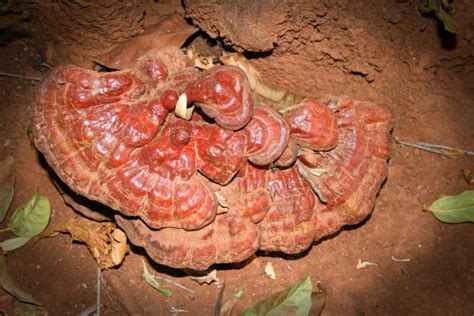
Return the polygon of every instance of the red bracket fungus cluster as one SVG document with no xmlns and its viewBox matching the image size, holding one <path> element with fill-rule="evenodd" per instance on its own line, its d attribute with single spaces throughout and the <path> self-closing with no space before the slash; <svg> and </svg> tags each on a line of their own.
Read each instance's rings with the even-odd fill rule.
<svg viewBox="0 0 474 316">
<path fill-rule="evenodd" d="M 34 113 L 34 136 L 36 145 L 50 165 L 65 183 L 77 193 L 107 205 L 119 212 L 115 219 L 133 243 L 143 247 L 155 262 L 178 268 L 205 269 L 215 263 L 230 263 L 245 260 L 258 250 L 298 253 L 308 248 L 314 241 L 339 230 L 342 226 L 362 221 L 372 210 L 376 195 L 387 174 L 387 160 L 389 156 L 389 133 L 392 127 L 392 117 L 387 107 L 356 101 L 339 102 L 334 110 L 318 100 L 306 99 L 282 115 L 263 103 L 257 103 L 244 71 L 232 66 L 218 66 L 202 73 L 196 71 L 191 60 L 176 48 L 165 48 L 145 54 L 129 69 L 106 73 L 100 73 L 71 66 L 58 66 L 40 86 Z M 175 108 L 181 102 L 181 106 L 193 105 L 198 108 L 187 120 L 175 116 Z M 322 202 L 315 193 L 316 187 L 327 201 Z"/>
</svg>

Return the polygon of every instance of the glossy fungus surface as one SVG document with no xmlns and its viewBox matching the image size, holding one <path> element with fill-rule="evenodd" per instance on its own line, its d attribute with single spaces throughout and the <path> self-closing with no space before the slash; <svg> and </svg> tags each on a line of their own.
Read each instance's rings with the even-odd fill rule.
<svg viewBox="0 0 474 316">
<path fill-rule="evenodd" d="M 334 112 L 321 101 L 306 99 L 281 116 L 267 104 L 257 104 L 245 73 L 236 67 L 218 66 L 201 73 L 195 71 L 192 61 L 176 48 L 149 51 L 128 69 L 107 73 L 101 73 L 72 66 L 58 66 L 40 85 L 35 106 L 33 132 L 36 145 L 59 177 L 75 192 L 109 206 L 117 211 L 116 219 L 133 243 L 144 248 L 154 261 L 176 268 L 206 269 L 212 264 L 244 261 L 259 249 L 292 253 L 304 251 L 316 240 L 338 231 L 343 225 L 361 222 L 372 210 L 376 195 L 387 174 L 392 116 L 387 107 L 364 102 L 350 101 L 342 102 Z M 190 120 L 179 118 L 174 112 L 179 96 L 186 93 L 188 105 L 197 105 Z M 322 203 L 312 189 L 316 185 L 328 199 L 327 203 Z M 310 176 L 303 176 L 295 164 L 299 160 Z"/>
</svg>

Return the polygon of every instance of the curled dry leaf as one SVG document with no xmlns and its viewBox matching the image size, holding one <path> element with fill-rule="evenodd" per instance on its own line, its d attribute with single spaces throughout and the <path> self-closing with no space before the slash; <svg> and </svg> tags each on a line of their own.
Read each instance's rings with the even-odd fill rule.
<svg viewBox="0 0 474 316">
<path fill-rule="evenodd" d="M 62 233 L 67 233 L 71 235 L 74 240 L 85 243 L 101 269 L 108 269 L 121 264 L 128 251 L 127 239 L 123 231 L 116 227 L 114 223 L 108 222 L 98 223 L 78 216 L 72 218 L 65 223 L 59 224 L 47 230 L 47 236 L 53 236 Z"/>
<path fill-rule="evenodd" d="M 208 284 L 208 285 L 214 282 L 219 282 L 219 280 L 217 277 L 217 270 L 213 269 L 215 270 L 213 270 L 207 274 L 202 276 L 190 276 L 190 279 L 202 285 L 203 284 Z"/>
<path fill-rule="evenodd" d="M 0 224 L 4 218 L 7 213 L 13 198 L 14 192 L 15 173 L 14 166 L 14 161 L 13 157 L 9 155 L 0 162 Z"/>
<path fill-rule="evenodd" d="M 186 51 L 187 56 L 191 59 L 193 60 L 194 64 L 195 67 L 200 69 L 207 70 L 212 68 L 215 66 L 214 61 L 215 58 L 213 56 L 209 56 L 205 57 L 201 56 L 192 48 L 188 48 Z"/>
<path fill-rule="evenodd" d="M 463 171 L 463 175 L 467 183 L 472 185 L 473 183 L 474 185 L 474 176 L 471 170 L 469 169 L 464 169 Z"/>
<path fill-rule="evenodd" d="M 445 196 L 440 198 L 431 204 L 426 210 L 432 212 L 435 217 L 439 220 L 446 223 L 451 223 L 474 222 L 474 190 L 468 190 L 470 191 L 465 191 L 457 195 Z"/>
<path fill-rule="evenodd" d="M 275 293 L 268 298 L 250 307 L 243 312 L 243 316 L 266 315 L 309 315 L 312 303 L 312 282 L 309 276 L 303 280 L 293 285 L 289 288 L 283 291 Z"/>
<path fill-rule="evenodd" d="M 9 273 L 5 258 L 2 252 L 0 255 L 0 285 L 5 291 L 9 293 L 21 302 L 33 304 L 37 305 L 41 305 L 32 295 L 21 288 L 17 282 L 13 279 Z"/>
</svg>

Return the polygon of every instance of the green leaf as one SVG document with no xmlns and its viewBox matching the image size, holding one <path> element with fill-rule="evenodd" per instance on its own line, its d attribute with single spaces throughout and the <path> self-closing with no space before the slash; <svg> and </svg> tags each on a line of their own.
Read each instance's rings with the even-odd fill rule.
<svg viewBox="0 0 474 316">
<path fill-rule="evenodd" d="M 440 4 L 438 0 L 429 0 L 425 1 L 424 5 L 421 9 L 422 13 L 429 13 L 438 10 L 438 8 Z"/>
<path fill-rule="evenodd" d="M 247 316 L 262 315 L 284 315 L 305 316 L 309 314 L 311 307 L 312 284 L 310 276 L 295 284 L 288 289 L 274 294 L 270 297 L 250 307 L 243 312 L 243 315 Z"/>
<path fill-rule="evenodd" d="M 16 281 L 12 278 L 8 271 L 8 270 L 4 255 L 2 254 L 0 257 L 0 285 L 5 291 L 9 293 L 17 299 L 23 302 L 38 305 L 42 305 L 36 301 L 29 293 L 20 288 Z"/>
<path fill-rule="evenodd" d="M 452 33 L 456 33 L 457 31 L 456 23 L 455 22 L 452 16 L 443 9 L 441 8 L 438 13 L 439 19 L 443 22 L 444 28 L 447 31 Z"/>
<path fill-rule="evenodd" d="M 143 263 L 143 276 L 146 282 L 151 286 L 162 294 L 168 297 L 172 295 L 173 293 L 171 290 L 163 288 L 161 286 L 156 279 L 154 275 L 150 273 L 144 261 L 142 261 Z"/>
<path fill-rule="evenodd" d="M 7 213 L 13 198 L 14 194 L 15 173 L 14 170 L 14 161 L 13 157 L 9 155 L 4 159 L 0 163 L 0 224 L 4 218 Z"/>
<path fill-rule="evenodd" d="M 14 238 L 13 238 L 0 242 L 0 246 L 1 246 L 3 252 L 6 252 L 14 250 L 21 247 L 30 241 L 32 237 L 16 237 Z"/>
<path fill-rule="evenodd" d="M 456 33 L 457 29 L 456 24 L 453 17 L 449 12 L 450 11 L 449 6 L 449 2 L 441 0 L 426 0 L 423 7 L 419 10 L 424 14 L 433 13 L 437 19 L 443 23 L 445 30 L 452 33 Z"/>
<path fill-rule="evenodd" d="M 26 237 L 32 237 L 41 233 L 48 225 L 51 213 L 50 204 L 48 199 L 39 193 L 36 193 L 33 198 L 17 208 L 10 221 L 9 227 L 17 236 Z"/>
<path fill-rule="evenodd" d="M 430 206 L 425 210 L 432 212 L 435 217 L 439 220 L 446 223 L 451 223 L 474 222 L 474 190 L 462 192 L 458 195 L 455 195 L 442 197 L 437 200 Z"/>
</svg>

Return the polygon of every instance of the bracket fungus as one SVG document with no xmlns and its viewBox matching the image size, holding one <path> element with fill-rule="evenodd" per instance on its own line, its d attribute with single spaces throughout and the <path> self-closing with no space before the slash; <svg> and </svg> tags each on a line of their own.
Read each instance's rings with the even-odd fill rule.
<svg viewBox="0 0 474 316">
<path fill-rule="evenodd" d="M 72 66 L 59 66 L 41 83 L 35 104 L 33 132 L 36 146 L 44 155 L 48 163 L 65 183 L 77 193 L 111 207 L 118 212 L 115 219 L 133 243 L 144 248 L 154 261 L 176 268 L 206 269 L 212 264 L 244 261 L 259 249 L 292 253 L 304 251 L 316 240 L 340 230 L 343 225 L 361 222 L 372 210 L 376 195 L 387 174 L 392 117 L 388 107 L 364 102 L 348 101 L 339 103 L 335 112 L 321 102 L 307 98 L 282 115 L 255 97 L 245 72 L 235 66 L 218 66 L 200 73 L 195 70 L 192 61 L 177 48 L 164 48 L 146 53 L 127 69 L 113 72 L 101 73 Z M 322 202 L 315 193 L 317 187 L 328 201 Z M 315 168 L 325 171 L 319 174 L 310 171 Z"/>
</svg>

